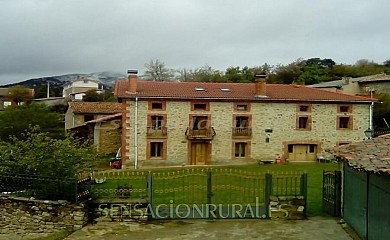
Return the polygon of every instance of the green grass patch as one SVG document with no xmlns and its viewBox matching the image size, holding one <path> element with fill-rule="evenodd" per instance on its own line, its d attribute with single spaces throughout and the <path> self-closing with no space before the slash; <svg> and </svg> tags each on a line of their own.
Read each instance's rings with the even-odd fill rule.
<svg viewBox="0 0 390 240">
<path fill-rule="evenodd" d="M 50 235 L 46 237 L 34 238 L 34 240 L 60 240 L 64 239 L 72 233 L 73 232 L 67 231 L 59 231 L 61 232 L 57 232 Z"/>
</svg>

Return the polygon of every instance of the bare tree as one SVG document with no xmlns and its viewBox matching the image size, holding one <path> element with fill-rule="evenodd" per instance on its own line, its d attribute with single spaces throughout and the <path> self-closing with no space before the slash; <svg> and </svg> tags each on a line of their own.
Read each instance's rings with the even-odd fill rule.
<svg viewBox="0 0 390 240">
<path fill-rule="evenodd" d="M 165 66 L 165 63 L 157 59 L 158 60 L 150 60 L 150 62 L 146 64 L 145 65 L 146 70 L 144 75 L 148 80 L 157 81 L 169 81 L 173 80 L 173 70 L 169 69 Z"/>
</svg>

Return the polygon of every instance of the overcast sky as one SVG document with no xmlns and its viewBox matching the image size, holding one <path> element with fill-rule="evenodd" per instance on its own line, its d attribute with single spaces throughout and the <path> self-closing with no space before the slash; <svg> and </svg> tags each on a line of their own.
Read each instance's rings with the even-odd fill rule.
<svg viewBox="0 0 390 240">
<path fill-rule="evenodd" d="M 268 63 L 272 65 L 290 63 L 299 58 L 307 59 L 312 57 L 331 58 L 337 63 L 353 64 L 360 59 L 366 59 L 381 63 L 390 58 L 390 43 L 389 18 L 390 0 L 277 0 L 162 0 L 158 1 L 134 0 L 0 0 L 0 84 L 16 82 L 30 78 L 75 73 L 87 73 L 105 71 L 114 71 L 126 74 L 128 68 L 138 69 L 142 73 L 146 62 L 157 59 L 165 63 L 167 67 L 176 69 L 183 68 L 195 69 L 207 64 L 215 69 L 224 70 L 230 66 L 256 66 Z"/>
</svg>

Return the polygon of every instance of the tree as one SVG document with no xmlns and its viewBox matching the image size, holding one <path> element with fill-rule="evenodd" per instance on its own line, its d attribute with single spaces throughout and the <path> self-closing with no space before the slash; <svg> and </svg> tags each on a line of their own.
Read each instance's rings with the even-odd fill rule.
<svg viewBox="0 0 390 240">
<path fill-rule="evenodd" d="M 9 141 L 13 135 L 18 139 L 22 140 L 25 135 L 22 134 L 29 129 L 30 126 L 39 126 L 41 131 L 49 133 L 49 136 L 56 138 L 63 138 L 65 133 L 64 128 L 63 121 L 63 117 L 59 113 L 53 112 L 45 105 L 37 104 L 32 104 L 28 105 L 24 105 L 18 106 L 14 108 L 6 108 L 4 111 L 0 112 L 0 140 L 5 141 Z"/>
<path fill-rule="evenodd" d="M 83 143 L 72 138 L 68 138 L 63 140 L 50 138 L 47 134 L 41 132 L 40 128 L 34 127 L 24 132 L 23 140 L 13 137 L 11 142 L 0 142 L 0 176 L 8 175 L 9 176 L 20 176 L 19 181 L 26 175 L 32 178 L 27 184 L 24 180 L 18 187 L 24 191 L 34 192 L 35 198 L 57 200 L 59 199 L 74 200 L 75 194 L 74 189 L 76 182 L 76 174 L 86 168 L 91 159 L 95 159 L 97 155 L 92 148 Z M 49 181 L 33 181 L 34 177 L 44 178 L 48 177 L 54 180 Z"/>
<path fill-rule="evenodd" d="M 302 59 L 298 59 L 293 62 L 287 65 L 277 65 L 274 69 L 274 73 L 270 76 L 269 77 L 270 82 L 274 83 L 285 84 L 290 84 L 296 81 L 298 78 L 302 73 L 302 67 L 304 66 L 304 62 Z"/>
<path fill-rule="evenodd" d="M 90 102 L 102 102 L 103 100 L 103 96 L 102 94 L 97 92 L 95 89 L 90 89 L 92 90 L 88 90 L 83 97 L 83 101 Z"/>
<path fill-rule="evenodd" d="M 23 102 L 29 103 L 33 96 L 33 95 L 30 89 L 23 86 L 14 86 L 9 88 L 9 92 L 8 97 L 9 97 L 18 105 Z"/>
<path fill-rule="evenodd" d="M 166 67 L 164 62 L 162 62 L 157 59 L 158 60 L 150 60 L 150 62 L 146 64 L 145 65 L 146 69 L 145 73 L 145 77 L 149 80 L 158 81 L 169 81 L 173 80 L 174 75 L 173 73 L 174 71 Z"/>
</svg>

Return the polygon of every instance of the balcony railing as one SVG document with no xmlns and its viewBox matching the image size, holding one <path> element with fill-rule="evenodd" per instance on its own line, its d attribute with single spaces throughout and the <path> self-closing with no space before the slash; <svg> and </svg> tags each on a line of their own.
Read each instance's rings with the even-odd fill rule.
<svg viewBox="0 0 390 240">
<path fill-rule="evenodd" d="M 185 134 L 187 137 L 187 139 L 198 139 L 211 140 L 216 134 L 216 133 L 213 127 L 209 128 L 197 129 L 195 129 L 188 127 L 185 133 Z"/>
<path fill-rule="evenodd" d="M 233 137 L 251 137 L 252 135 L 252 128 L 248 127 L 233 127 L 232 129 L 232 133 Z"/>
<path fill-rule="evenodd" d="M 153 127 L 147 127 L 147 137 L 150 138 L 163 138 L 167 137 L 167 127 L 161 127 L 157 128 Z"/>
</svg>

